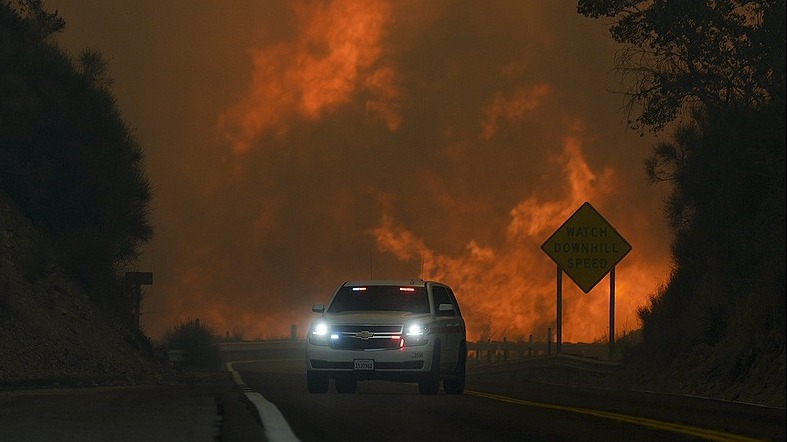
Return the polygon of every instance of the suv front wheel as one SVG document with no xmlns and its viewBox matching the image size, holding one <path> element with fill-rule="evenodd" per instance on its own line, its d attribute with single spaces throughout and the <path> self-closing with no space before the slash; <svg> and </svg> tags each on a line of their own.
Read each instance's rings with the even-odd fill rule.
<svg viewBox="0 0 787 442">
<path fill-rule="evenodd" d="M 440 362 L 441 346 L 439 341 L 437 341 L 434 346 L 431 370 L 428 375 L 420 380 L 418 385 L 420 394 L 426 394 L 433 395 L 439 393 L 440 377 Z"/>
<path fill-rule="evenodd" d="M 466 346 L 463 344 L 459 354 L 453 378 L 443 380 L 443 385 L 444 389 L 447 394 L 463 394 L 465 387 L 467 356 Z"/>
</svg>

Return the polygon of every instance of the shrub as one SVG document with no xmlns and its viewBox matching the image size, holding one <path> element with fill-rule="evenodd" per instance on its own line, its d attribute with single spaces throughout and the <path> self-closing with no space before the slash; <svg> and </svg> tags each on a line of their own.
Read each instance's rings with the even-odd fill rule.
<svg viewBox="0 0 787 442">
<path fill-rule="evenodd" d="M 215 369 L 219 367 L 220 363 L 220 357 L 219 352 L 216 346 L 216 336 L 212 329 L 208 326 L 200 323 L 199 319 L 192 321 L 183 322 L 176 325 L 165 335 L 163 344 L 167 350 L 180 350 L 184 351 L 184 357 L 183 366 L 190 368 Z"/>
</svg>

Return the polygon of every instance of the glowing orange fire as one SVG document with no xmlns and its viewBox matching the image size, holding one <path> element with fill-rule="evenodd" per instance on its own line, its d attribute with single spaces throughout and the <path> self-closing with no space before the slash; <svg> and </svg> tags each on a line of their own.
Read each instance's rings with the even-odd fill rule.
<svg viewBox="0 0 787 442">
<path fill-rule="evenodd" d="M 584 201 L 591 201 L 602 210 L 614 187 L 615 173 L 608 169 L 598 176 L 591 171 L 582 154 L 578 139 L 569 137 L 565 141 L 563 154 L 553 159 L 557 165 L 564 168 L 570 191 L 563 201 L 541 202 L 534 196 L 524 200 L 511 210 L 505 245 L 497 249 L 482 246 L 471 240 L 466 246 L 466 253 L 461 256 L 444 256 L 429 248 L 424 241 L 386 214 L 373 232 L 381 251 L 395 254 L 401 260 L 423 259 L 423 279 L 437 279 L 453 286 L 467 318 L 469 339 L 527 339 L 531 333 L 535 339 L 546 338 L 548 328 L 556 329 L 556 267 L 539 247 Z M 567 277 L 564 283 L 563 340 L 568 341 L 591 341 L 608 335 L 609 315 L 609 284 L 605 278 L 588 294 L 583 294 Z M 632 252 L 618 267 L 616 282 L 616 335 L 637 329 L 636 309 L 647 301 L 654 288 L 654 274 L 663 274 L 666 270 L 661 263 L 643 262 L 637 253 Z M 630 242 L 637 243 L 639 233 L 624 225 L 617 228 Z"/>
<path fill-rule="evenodd" d="M 509 221 L 501 247 L 493 247 L 471 240 L 465 245 L 464 253 L 457 255 L 444 254 L 428 245 L 428 240 L 411 231 L 391 214 L 390 202 L 383 202 L 383 214 L 378 225 L 369 230 L 380 253 L 393 255 L 399 261 L 421 263 L 423 279 L 435 279 L 449 284 L 454 288 L 466 318 L 469 340 L 493 339 L 526 340 L 531 333 L 536 340 L 547 338 L 547 328 L 556 329 L 556 266 L 539 247 L 583 202 L 590 201 L 634 248 L 617 267 L 616 290 L 616 330 L 618 335 L 639 328 L 635 310 L 646 303 L 668 270 L 667 261 L 650 259 L 640 250 L 653 241 L 651 229 L 654 221 L 646 219 L 641 215 L 625 213 L 622 221 L 616 211 L 604 212 L 613 200 L 616 175 L 611 169 L 595 174 L 586 162 L 578 138 L 567 137 L 564 141 L 564 151 L 552 158 L 554 165 L 563 171 L 567 192 L 565 198 L 554 201 L 541 201 L 536 195 L 525 199 L 510 210 Z M 230 302 L 222 302 L 220 293 L 211 292 L 206 285 L 219 274 L 233 275 L 236 262 L 216 260 L 216 256 L 202 256 L 200 250 L 194 250 L 194 262 L 209 263 L 209 275 L 203 275 L 204 267 L 175 269 L 178 280 L 161 282 L 155 289 L 159 292 L 187 292 L 190 296 L 172 298 L 170 309 L 179 313 L 180 320 L 198 317 L 221 334 L 238 332 L 246 338 L 284 338 L 290 336 L 291 326 L 295 324 L 297 336 L 302 337 L 310 319 L 307 302 L 296 303 L 277 297 L 266 297 L 259 310 L 247 310 Z M 563 292 L 563 341 L 568 342 L 588 342 L 608 336 L 609 316 L 609 283 L 606 277 L 590 293 L 585 294 L 564 275 Z M 348 275 L 334 275 L 336 284 Z M 323 293 L 320 302 L 327 301 L 328 293 Z M 252 299 L 260 294 L 249 293 Z"/>
<path fill-rule="evenodd" d="M 317 8 L 296 4 L 299 28 L 296 41 L 284 43 L 262 50 L 252 49 L 253 65 L 253 78 L 249 96 L 222 116 L 220 124 L 233 144 L 236 153 L 246 152 L 253 141 L 267 132 L 283 134 L 288 131 L 287 121 L 291 118 L 317 119 L 327 110 L 350 101 L 353 93 L 360 89 L 368 92 L 371 97 L 367 102 L 367 109 L 380 116 L 391 130 L 395 130 L 401 120 L 395 106 L 389 102 L 398 95 L 393 79 L 393 72 L 390 68 L 374 66 L 381 54 L 380 42 L 390 7 L 387 3 L 378 1 L 360 2 L 349 0 L 329 2 Z"/>
<path fill-rule="evenodd" d="M 350 134 L 367 141 L 362 131 L 380 129 L 368 138 L 370 146 L 381 139 L 410 130 L 404 140 L 428 138 L 428 155 L 451 160 L 478 146 L 504 152 L 497 161 L 523 161 L 510 127 L 543 125 L 569 133 L 561 139 L 549 134 L 550 146 L 560 148 L 543 166 L 546 177 L 529 180 L 531 193 L 526 196 L 510 193 L 496 211 L 504 228 L 486 229 L 484 237 L 463 237 L 464 248 L 444 251 L 451 238 L 430 236 L 397 213 L 395 190 L 378 188 L 361 177 L 313 204 L 320 207 L 307 213 L 354 231 L 337 229 L 342 240 L 367 253 L 371 241 L 374 252 L 401 263 L 417 263 L 423 278 L 439 280 L 453 286 L 467 321 L 469 339 L 545 339 L 548 328 L 556 329 L 555 265 L 539 246 L 581 205 L 587 200 L 635 247 L 617 267 L 616 333 L 637 329 L 636 309 L 645 305 L 669 270 L 664 234 L 653 234 L 658 220 L 618 204 L 624 185 L 620 170 L 590 165 L 583 117 L 564 112 L 560 100 L 571 94 L 515 57 L 503 60 L 489 77 L 467 77 L 479 83 L 476 99 L 460 112 L 451 110 L 427 128 L 408 128 L 409 111 L 422 104 L 415 96 L 432 85 L 388 56 L 400 47 L 391 44 L 392 24 L 404 16 L 429 27 L 422 14 L 407 14 L 425 4 L 431 17 L 439 15 L 443 6 L 430 2 L 336 1 L 292 3 L 295 29 L 273 45 L 249 50 L 252 67 L 248 92 L 219 117 L 219 128 L 233 149 L 236 170 L 244 169 L 247 159 L 273 160 L 254 154 L 270 145 L 285 146 L 294 126 L 308 128 L 351 108 L 353 117 L 370 116 L 373 124 Z M 189 229 L 214 240 L 215 245 L 178 234 L 166 267 L 151 290 L 166 296 L 160 316 L 148 319 L 159 335 L 177 321 L 199 318 L 222 335 L 237 332 L 247 338 L 287 338 L 294 324 L 301 339 L 311 318 L 310 303 L 327 301 L 331 290 L 348 276 L 347 266 L 302 258 L 313 248 L 334 246 L 316 243 L 319 237 L 293 250 L 278 238 L 287 223 L 293 223 L 291 198 L 254 189 L 250 199 L 266 200 L 257 206 L 244 200 L 235 205 L 249 204 L 252 208 L 232 208 L 224 225 Z M 594 341 L 608 335 L 609 287 L 607 278 L 586 295 L 566 277 L 563 286 L 563 341 Z M 319 140 L 300 143 L 309 168 L 286 170 L 294 176 L 330 168 L 317 161 L 349 162 L 335 146 L 345 143 L 341 139 L 324 149 Z M 426 178 L 417 182 L 441 208 L 460 208 L 464 216 L 485 202 L 467 199 Z M 253 188 L 241 174 L 219 178 L 209 196 L 224 203 L 236 189 Z M 254 260 L 270 249 L 270 255 L 289 254 L 265 273 L 282 279 L 264 280 Z M 537 35 L 546 35 L 548 28 L 536 14 L 522 15 L 528 26 L 516 23 L 517 28 L 539 28 Z M 360 206 L 369 217 L 361 227 L 346 222 Z M 471 182 L 473 165 L 453 163 L 450 172 L 463 172 Z M 295 188 L 302 193 L 317 192 L 322 180 Z M 455 222 L 473 227 L 484 223 L 468 216 Z M 548 104 L 552 106 L 549 115 L 531 119 Z M 279 175 L 270 174 L 259 188 L 274 182 Z M 304 268 L 303 272 L 284 272 L 283 267 Z M 509 87 L 495 89 L 498 80 L 506 80 Z M 441 102 L 444 96 L 422 101 Z M 423 89 L 408 90 L 413 82 Z M 345 127 L 355 128 L 356 118 Z M 260 176 L 271 170 L 260 167 Z M 161 210 L 175 210 L 163 204 Z"/>
</svg>

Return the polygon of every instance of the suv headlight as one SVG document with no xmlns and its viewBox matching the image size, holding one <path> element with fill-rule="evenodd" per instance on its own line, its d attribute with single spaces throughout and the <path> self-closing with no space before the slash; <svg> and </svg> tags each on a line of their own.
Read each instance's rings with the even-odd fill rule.
<svg viewBox="0 0 787 442">
<path fill-rule="evenodd" d="M 328 322 L 324 320 L 317 320 L 311 324 L 308 338 L 310 343 L 316 345 L 328 345 L 330 337 L 330 326 Z"/>
<path fill-rule="evenodd" d="M 427 339 L 428 327 L 420 323 L 416 322 L 405 325 L 404 346 L 418 346 L 426 344 L 428 341 Z"/>
</svg>

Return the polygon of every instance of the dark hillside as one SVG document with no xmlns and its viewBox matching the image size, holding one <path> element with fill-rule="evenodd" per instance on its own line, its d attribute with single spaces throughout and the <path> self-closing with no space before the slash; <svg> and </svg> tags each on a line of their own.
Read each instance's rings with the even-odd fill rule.
<svg viewBox="0 0 787 442">
<path fill-rule="evenodd" d="M 140 246 L 152 237 L 152 228 L 147 221 L 147 209 L 152 195 L 144 172 L 142 151 L 116 107 L 104 61 L 98 53 L 86 51 L 73 59 L 50 40 L 65 24 L 56 14 L 45 11 L 41 0 L 0 1 L 0 381 L 7 383 L 37 379 L 62 379 L 123 382 L 155 381 L 168 372 L 167 364 L 157 359 L 146 337 L 136 330 L 131 300 L 133 288 L 123 281 L 124 270 L 136 261 Z"/>
<path fill-rule="evenodd" d="M 589 18 L 608 18 L 610 36 L 623 46 L 614 64 L 625 97 L 630 129 L 658 132 L 670 128 L 670 140 L 657 143 L 644 165 L 648 180 L 672 187 L 663 209 L 673 235 L 671 243 L 672 273 L 668 282 L 638 312 L 642 323 L 643 343 L 628 358 L 642 373 L 642 381 L 678 392 L 708 395 L 733 400 L 756 400 L 766 394 L 771 402 L 785 406 L 785 325 L 787 290 L 785 176 L 787 129 L 785 111 L 785 0 L 696 2 L 687 10 L 685 2 L 627 0 L 604 2 L 579 0 L 578 11 Z"/>
<path fill-rule="evenodd" d="M 63 52 L 50 38 L 65 25 L 56 16 L 43 11 L 40 2 L 31 0 L 11 3 L 0 2 L 0 186 L 39 230 L 49 238 L 57 250 L 57 262 L 84 287 L 94 301 L 122 313 L 130 307 L 124 301 L 128 291 L 122 281 L 123 269 L 137 259 L 140 247 L 152 237 L 152 228 L 147 219 L 148 206 L 152 196 L 144 171 L 143 154 L 128 126 L 121 117 L 110 90 L 106 64 L 96 52 L 86 51 L 74 58 Z"/>
<path fill-rule="evenodd" d="M 17 386 L 40 380 L 67 384 L 118 383 L 147 383 L 162 381 L 170 372 L 167 364 L 156 356 L 144 337 L 120 325 L 116 317 L 93 304 L 85 293 L 52 259 L 53 252 L 47 241 L 21 213 L 4 192 L 0 191 L 0 385 Z"/>
</svg>

